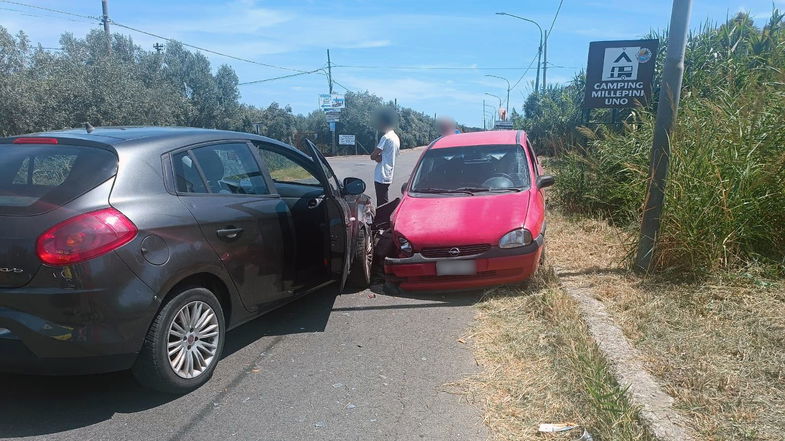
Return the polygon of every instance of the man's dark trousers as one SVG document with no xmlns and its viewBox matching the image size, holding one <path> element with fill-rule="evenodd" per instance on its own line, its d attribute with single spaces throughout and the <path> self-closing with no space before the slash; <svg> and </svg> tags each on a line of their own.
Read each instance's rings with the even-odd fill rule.
<svg viewBox="0 0 785 441">
<path fill-rule="evenodd" d="M 374 181 L 377 204 L 377 206 L 381 206 L 389 201 L 389 190 L 390 184 L 381 183 Z"/>
</svg>

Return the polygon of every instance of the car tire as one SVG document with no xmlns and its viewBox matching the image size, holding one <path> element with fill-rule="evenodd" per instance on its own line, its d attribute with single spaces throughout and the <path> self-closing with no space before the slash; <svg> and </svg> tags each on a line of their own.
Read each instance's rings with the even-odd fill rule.
<svg viewBox="0 0 785 441">
<path fill-rule="evenodd" d="M 366 289 L 370 287 L 373 258 L 374 256 L 372 240 L 365 228 L 361 228 L 358 233 L 355 248 L 355 257 L 348 277 L 347 284 L 349 287 L 357 289 Z"/>
<path fill-rule="evenodd" d="M 185 394 L 198 388 L 210 379 L 222 354 L 226 332 L 225 320 L 221 304 L 211 291 L 202 287 L 188 287 L 177 292 L 160 310 L 150 326 L 141 351 L 132 369 L 135 379 L 143 386 L 166 393 L 177 394 Z"/>
</svg>

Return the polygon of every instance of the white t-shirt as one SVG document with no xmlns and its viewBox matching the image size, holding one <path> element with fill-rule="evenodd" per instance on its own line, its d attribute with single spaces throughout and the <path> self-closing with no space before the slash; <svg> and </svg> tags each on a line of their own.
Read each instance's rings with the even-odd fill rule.
<svg viewBox="0 0 785 441">
<path fill-rule="evenodd" d="M 381 150 L 381 162 L 377 163 L 374 176 L 374 180 L 379 183 L 388 184 L 392 183 L 396 156 L 398 155 L 400 147 L 400 141 L 398 135 L 392 129 L 383 135 L 376 147 Z"/>
</svg>

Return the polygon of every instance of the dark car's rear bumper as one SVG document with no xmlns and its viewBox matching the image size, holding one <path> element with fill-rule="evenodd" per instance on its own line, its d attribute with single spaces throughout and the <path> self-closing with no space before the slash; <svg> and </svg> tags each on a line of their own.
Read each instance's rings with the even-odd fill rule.
<svg viewBox="0 0 785 441">
<path fill-rule="evenodd" d="M 30 351 L 21 340 L 7 339 L 0 338 L 0 354 L 2 354 L 2 361 L 0 361 L 0 372 L 22 374 L 49 375 L 78 375 L 111 372 L 129 369 L 135 361 L 137 354 L 121 354 L 89 357 L 67 358 L 40 358 Z"/>
<path fill-rule="evenodd" d="M 142 282 L 112 253 L 90 263 L 68 268 L 41 267 L 32 282 L 23 288 L 0 288 L 0 331 L 0 346 L 0 372 L 56 374 L 79 374 L 115 371 L 130 368 L 140 349 L 159 302 L 155 294 Z"/>
<path fill-rule="evenodd" d="M 427 258 L 418 253 L 408 258 L 385 258 L 385 276 L 387 281 L 400 288 L 409 291 L 444 291 L 473 289 L 512 283 L 522 282 L 528 279 L 537 269 L 544 239 L 540 234 L 530 245 L 508 249 L 492 248 L 488 251 L 478 255 L 443 259 Z M 438 276 L 436 270 L 436 262 L 443 260 L 455 260 L 458 259 L 467 259 L 476 261 L 477 273 L 472 275 L 458 276 Z"/>
</svg>

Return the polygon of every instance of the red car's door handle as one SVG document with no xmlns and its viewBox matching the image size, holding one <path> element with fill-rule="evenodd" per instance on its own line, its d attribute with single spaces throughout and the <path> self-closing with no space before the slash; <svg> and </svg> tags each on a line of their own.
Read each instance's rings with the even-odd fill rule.
<svg viewBox="0 0 785 441">
<path fill-rule="evenodd" d="M 237 228 L 231 226 L 216 230 L 216 233 L 219 238 L 236 239 L 243 232 L 243 228 Z"/>
</svg>

